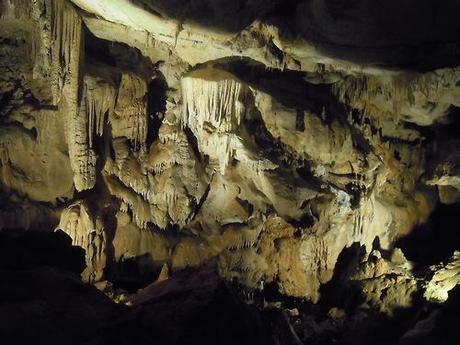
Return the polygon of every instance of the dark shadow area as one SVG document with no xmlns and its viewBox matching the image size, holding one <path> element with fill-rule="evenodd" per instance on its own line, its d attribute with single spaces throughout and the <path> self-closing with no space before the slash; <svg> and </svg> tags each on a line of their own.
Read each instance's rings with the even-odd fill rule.
<svg viewBox="0 0 460 345">
<path fill-rule="evenodd" d="M 61 232 L 49 233 L 11 230 L 0 232 L 0 337 L 2 345 L 20 345 L 27 344 L 48 345 L 69 344 L 73 345 L 86 344 L 102 345 L 111 344 L 128 345 L 135 344 L 139 345 L 162 344 L 167 345 L 200 344 L 245 345 L 259 344 L 263 345 L 288 344 L 284 342 L 273 343 L 269 323 L 256 307 L 246 305 L 212 271 L 203 273 L 198 270 L 189 269 L 183 273 L 177 272 L 173 278 L 152 286 L 154 290 L 144 295 L 144 302 L 131 308 L 114 303 L 93 286 L 82 283 L 77 275 L 84 269 L 84 253 L 80 248 L 72 247 L 69 238 Z"/>
<path fill-rule="evenodd" d="M 331 294 L 343 290 L 326 303 L 326 298 L 316 305 L 302 300 L 281 295 L 276 282 L 266 285 L 264 290 L 252 290 L 236 284 L 223 282 L 216 274 L 211 263 L 200 268 L 177 271 L 167 280 L 151 284 L 136 295 L 128 297 L 133 304 L 132 308 L 114 303 L 94 287 L 81 282 L 76 276 L 84 267 L 83 250 L 71 246 L 69 237 L 61 232 L 52 233 L 16 231 L 0 232 L 0 330 L 2 345 L 43 344 L 148 345 L 153 344 L 174 345 L 193 344 L 234 345 L 298 345 L 307 344 L 314 345 L 399 344 L 403 345 L 428 344 L 455 345 L 458 339 L 455 329 L 458 322 L 460 295 L 458 288 L 451 291 L 447 303 L 440 305 L 422 305 L 419 298 L 415 298 L 413 307 L 397 309 L 392 317 L 359 306 L 359 298 L 351 304 L 350 290 L 337 285 L 342 282 L 343 286 L 362 249 L 357 243 L 346 249 L 340 255 L 333 281 L 337 283 Z M 331 317 L 331 305 L 345 306 L 346 317 Z"/>
<path fill-rule="evenodd" d="M 185 127 L 184 130 L 187 140 L 188 143 L 192 149 L 195 155 L 196 159 L 200 162 L 202 162 L 203 158 L 200 151 L 199 152 L 198 140 L 190 129 L 189 127 Z"/>
<path fill-rule="evenodd" d="M 267 69 L 266 66 L 248 58 L 225 58 L 212 62 L 216 67 L 228 71 L 249 85 L 255 88 L 271 95 L 279 102 L 285 106 L 303 111 L 308 111 L 317 114 L 322 112 L 323 106 L 331 104 L 331 99 L 333 96 L 331 90 L 331 85 L 309 83 L 304 79 L 306 75 L 302 72 L 287 70 L 284 71 L 272 69 Z"/>
<path fill-rule="evenodd" d="M 95 62 L 104 64 L 109 66 L 116 67 L 116 61 L 110 52 L 110 46 L 117 43 L 110 42 L 102 39 L 100 39 L 95 36 L 84 25 L 84 32 L 85 40 L 84 38 L 85 48 L 85 58 L 90 62 L 95 63 Z"/>
<path fill-rule="evenodd" d="M 309 344 L 322 345 L 335 343 L 345 345 L 368 344 L 396 344 L 406 331 L 413 327 L 417 320 L 423 317 L 424 303 L 420 293 L 412 296 L 412 306 L 405 308 L 394 308 L 392 315 L 379 312 L 378 309 L 368 306 L 358 282 L 350 279 L 362 260 L 366 249 L 357 242 L 348 247 L 343 249 L 338 258 L 332 279 L 320 288 L 321 299 L 317 304 L 303 310 L 304 315 L 301 319 L 298 329 L 299 336 Z M 378 236 L 369 250 L 380 248 Z M 340 310 L 344 314 L 330 312 L 334 310 Z"/>
<path fill-rule="evenodd" d="M 147 97 L 148 130 L 147 135 L 146 144 L 148 148 L 158 137 L 158 131 L 161 126 L 163 117 L 166 110 L 166 92 L 168 88 L 167 82 L 162 74 L 158 73 L 156 77 L 148 84 Z"/>
<path fill-rule="evenodd" d="M 130 293 L 134 293 L 139 289 L 143 288 L 155 281 L 161 271 L 161 267 L 154 263 L 150 254 L 145 254 L 137 257 L 126 259 L 122 259 L 118 262 L 112 263 L 110 268 L 106 272 L 107 278 L 113 285 L 117 289 L 122 289 Z"/>
<path fill-rule="evenodd" d="M 154 67 L 149 59 L 143 55 L 138 49 L 123 43 L 109 41 L 96 37 L 85 26 L 84 30 L 85 40 L 85 64 L 112 67 L 116 67 L 122 70 L 131 71 L 138 75 L 146 77 L 151 76 L 154 71 Z"/>
<path fill-rule="evenodd" d="M 427 127 L 406 124 L 408 128 L 412 128 L 419 131 L 426 138 L 429 145 L 428 156 L 428 161 L 433 164 L 439 163 L 439 152 L 445 151 L 450 152 L 455 151 L 451 149 L 458 147 L 458 138 L 460 138 L 460 107 L 458 107 L 451 105 L 442 119 L 434 123 L 431 126 Z"/>
<path fill-rule="evenodd" d="M 442 137 L 453 137 L 460 138 L 460 107 L 458 107 L 451 105 L 448 110 L 443 122 L 437 125 L 438 134 Z"/>
<path fill-rule="evenodd" d="M 214 299 L 203 315 L 204 316 L 208 313 L 215 315 L 225 310 L 221 317 L 216 319 L 211 326 L 208 335 L 209 339 L 217 339 L 220 344 L 246 344 L 250 345 L 255 344 L 276 344 L 273 338 L 275 334 L 271 330 L 267 321 L 259 311 L 253 306 L 248 305 L 244 303 L 225 285 L 221 285 L 215 294 Z M 205 320 L 197 320 L 199 325 Z M 227 327 L 232 323 L 232 327 Z"/>
<path fill-rule="evenodd" d="M 0 269 L 17 270 L 29 270 L 37 267 L 52 266 L 79 274 L 85 269 L 85 252 L 82 248 L 72 246 L 72 241 L 70 237 L 62 231 L 50 232 L 34 231 L 32 230 L 26 231 L 14 229 L 9 230 L 5 229 L 0 232 Z"/>
<path fill-rule="evenodd" d="M 455 33 L 460 31 L 460 25 L 456 17 L 460 9 L 460 2 L 453 0 L 440 2 L 435 0 L 410 0 L 402 2 L 398 0 L 392 0 L 381 2 L 366 0 L 351 1 L 347 0 L 323 0 L 323 7 L 313 6 L 312 2 L 307 2 L 297 11 L 297 24 L 294 28 L 295 32 L 301 31 L 304 38 L 318 44 L 320 50 L 327 55 L 355 62 L 377 66 L 399 67 L 415 70 L 429 70 L 441 67 L 457 66 L 460 55 L 460 49 L 459 40 Z M 305 18 L 311 19 L 306 22 Z"/>
<path fill-rule="evenodd" d="M 220 31 L 229 32 L 236 32 L 247 26 L 256 19 L 266 16 L 272 11 L 283 9 L 285 3 L 292 11 L 292 5 L 300 1 L 296 0 L 272 0 L 268 1 L 264 0 L 236 0 L 232 1 L 222 0 L 202 0 L 198 1 L 192 0 L 138 0 L 135 3 L 160 16 L 191 22 Z"/>
<path fill-rule="evenodd" d="M 31 344 L 44 345 L 73 344 L 87 344 L 88 340 L 96 337 L 110 320 L 124 308 L 115 304 L 95 288 L 80 281 L 79 275 L 85 266 L 84 251 L 79 247 L 72 247 L 70 238 L 61 231 L 51 233 L 39 231 L 1 230 L 0 235 L 0 340 L 2 345 L 16 345 Z"/>
<path fill-rule="evenodd" d="M 359 297 L 359 292 L 355 287 L 350 284 L 349 279 L 356 269 L 366 250 L 365 247 L 356 242 L 350 246 L 343 249 L 339 255 L 334 270 L 333 278 L 327 283 L 323 285 L 320 289 L 321 298 L 320 303 L 326 306 L 333 306 L 345 309 L 346 310 L 351 310 L 356 307 Z"/>
<path fill-rule="evenodd" d="M 10 103 L 13 100 L 14 90 L 8 90 L 8 91 L 1 93 L 0 94 L 0 113 L 2 116 L 6 116 L 7 114 L 5 111 L 5 109 Z"/>
<path fill-rule="evenodd" d="M 439 203 L 431 215 L 426 223 L 416 228 L 407 236 L 397 241 L 395 247 L 401 248 L 408 260 L 415 262 L 417 266 L 427 266 L 438 263 L 451 257 L 454 251 L 460 249 L 460 238 L 458 230 L 458 217 L 460 213 L 460 203 L 449 205 L 445 205 Z"/>
<path fill-rule="evenodd" d="M 222 281 L 216 274 L 210 262 L 199 268 L 188 268 L 175 272 L 169 280 L 153 284 L 139 292 L 132 302 L 136 308 L 143 308 L 143 312 L 139 316 L 139 324 L 149 324 L 158 329 L 148 332 L 162 339 L 168 339 L 163 344 L 215 344 L 230 345 L 245 344 L 249 345 L 256 344 L 266 345 L 289 344 L 286 340 L 277 343 L 272 340 L 275 336 L 270 327 L 270 319 L 253 305 L 246 304 L 241 298 L 235 287 Z"/>
<path fill-rule="evenodd" d="M 401 345 L 430 345 L 434 344 L 445 345 L 452 345 L 460 343 L 460 336 L 458 330 L 458 326 L 459 318 L 458 311 L 460 308 L 460 286 L 458 286 L 450 291 L 448 300 L 444 304 L 440 305 L 432 306 L 434 312 L 422 312 L 419 316 L 411 329 L 404 334 L 399 343 Z"/>
<path fill-rule="evenodd" d="M 324 0 L 320 1 L 294 0 L 274 0 L 270 1 L 258 0 L 238 0 L 234 1 L 218 0 L 195 1 L 191 0 L 136 0 L 136 4 L 159 16 L 194 23 L 212 30 L 237 33 L 257 19 L 280 28 L 281 35 L 292 40 L 302 37 L 328 56 L 376 67 L 395 67 L 416 70 L 428 70 L 457 65 L 460 57 L 460 41 L 457 34 L 460 30 L 460 22 L 456 19 L 460 9 L 460 3 L 455 0 L 438 1 L 434 0 L 391 0 L 380 2 L 369 0 Z"/>
<path fill-rule="evenodd" d="M 306 229 L 307 229 L 313 226 L 316 222 L 316 220 L 309 210 L 308 210 L 298 219 L 289 219 L 288 222 L 293 225 L 296 229 L 296 236 L 300 237 Z"/>
</svg>

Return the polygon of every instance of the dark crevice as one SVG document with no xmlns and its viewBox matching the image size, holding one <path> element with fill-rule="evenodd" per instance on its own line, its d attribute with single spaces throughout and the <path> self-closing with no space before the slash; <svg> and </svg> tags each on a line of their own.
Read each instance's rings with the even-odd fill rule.
<svg viewBox="0 0 460 345">
<path fill-rule="evenodd" d="M 118 44 L 98 38 L 93 34 L 84 26 L 84 33 L 85 37 L 84 41 L 85 45 L 85 59 L 89 60 L 89 62 L 95 62 L 114 67 L 116 67 L 116 61 L 110 52 L 110 45 Z"/>
<path fill-rule="evenodd" d="M 147 138 L 146 143 L 148 148 L 158 137 L 158 133 L 161 126 L 163 117 L 166 110 L 166 93 L 168 89 L 167 83 L 163 75 L 158 72 L 157 76 L 148 84 L 147 103 L 148 125 Z"/>
<path fill-rule="evenodd" d="M 190 129 L 191 128 L 186 127 L 184 130 L 188 143 L 192 149 L 195 155 L 195 156 L 199 162 L 203 162 L 203 158 L 199 149 L 198 144 L 198 140 Z"/>
<path fill-rule="evenodd" d="M 155 73 L 155 67 L 150 60 L 146 57 L 137 49 L 123 43 L 108 41 L 94 36 L 89 30 L 85 28 L 85 64 L 98 65 L 103 65 L 114 68 L 115 67 L 121 70 L 130 71 L 147 79 L 151 78 Z"/>
<path fill-rule="evenodd" d="M 2 113 L 4 108 L 5 107 L 10 103 L 13 98 L 13 97 L 15 90 L 11 90 L 1 93 L 0 94 L 0 113 Z"/>
<path fill-rule="evenodd" d="M 201 197 L 194 210 L 192 220 L 194 219 L 201 209 L 209 194 L 211 188 L 211 184 L 208 184 L 204 193 L 202 197 Z"/>
<path fill-rule="evenodd" d="M 246 58 L 225 58 L 212 62 L 215 66 L 230 72 L 249 85 L 269 94 L 284 106 L 305 111 L 311 112 L 315 114 L 322 114 L 323 106 L 331 103 L 331 86 L 324 84 L 315 85 L 305 81 L 305 73 L 289 70 L 283 70 L 267 69 L 266 66 L 253 60 Z"/>
<path fill-rule="evenodd" d="M 450 258 L 455 250 L 460 250 L 460 237 L 458 233 L 457 220 L 460 213 L 460 203 L 449 205 L 445 205 L 439 203 L 434 210 L 426 223 L 417 227 L 407 236 L 400 239 L 396 242 L 395 247 L 400 247 L 403 251 L 408 260 L 415 262 L 418 267 L 424 267 L 444 261 Z"/>
<path fill-rule="evenodd" d="M 122 258 L 117 262 L 112 263 L 110 270 L 107 270 L 107 278 L 113 285 L 117 289 L 122 289 L 130 293 L 134 293 L 138 290 L 147 286 L 156 280 L 162 267 L 154 262 L 150 254 L 146 254 L 130 258 Z"/>
</svg>

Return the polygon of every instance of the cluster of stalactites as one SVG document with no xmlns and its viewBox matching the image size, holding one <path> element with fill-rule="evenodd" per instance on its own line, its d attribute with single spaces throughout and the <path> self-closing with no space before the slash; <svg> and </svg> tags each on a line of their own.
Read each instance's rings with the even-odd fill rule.
<svg viewBox="0 0 460 345">
<path fill-rule="evenodd" d="M 89 146 L 93 148 L 93 136 L 96 135 L 102 136 L 107 116 L 111 116 L 115 107 L 116 93 L 115 87 L 103 81 L 93 77 L 85 76 L 84 83 L 84 93 L 86 108 L 86 112 L 88 119 L 88 130 Z"/>
<path fill-rule="evenodd" d="M 104 168 L 106 173 L 116 176 L 123 184 L 133 190 L 137 194 L 142 196 L 145 201 L 150 201 L 151 193 L 151 188 L 149 182 L 149 176 L 143 173 L 142 170 L 143 170 L 139 162 L 131 155 L 123 159 L 117 159 L 113 162 L 109 157 Z"/>
<path fill-rule="evenodd" d="M 2 19 L 19 19 L 26 18 L 30 17 L 30 13 L 35 2 L 28 0 L 4 0 L 0 5 L 0 13 Z"/>
<path fill-rule="evenodd" d="M 71 165 L 75 175 L 74 180 L 75 186 L 78 191 L 94 188 L 96 178 L 96 161 L 97 157 L 94 147 L 94 139 L 96 135 L 102 136 L 106 123 L 110 120 L 112 127 L 112 135 L 116 138 L 126 138 L 134 142 L 136 146 L 145 144 L 147 133 L 147 115 L 145 95 L 147 91 L 145 81 L 140 78 L 129 73 L 124 73 L 119 88 L 109 82 L 98 77 L 87 75 L 84 79 L 84 87 L 77 116 L 71 118 L 69 122 L 69 150 Z"/>
<path fill-rule="evenodd" d="M 202 131 L 205 123 L 209 124 L 220 131 L 226 132 L 230 131 L 239 125 L 245 113 L 244 98 L 244 86 L 238 80 L 228 73 L 213 69 L 207 69 L 202 71 L 196 71 L 187 76 L 182 79 L 182 88 L 184 109 L 183 114 L 183 124 L 188 126 L 194 131 Z"/>
<path fill-rule="evenodd" d="M 460 69 L 443 69 L 424 74 L 379 76 L 373 76 L 349 77 L 333 85 L 333 89 L 342 101 L 360 109 L 366 114 L 380 115 L 402 116 L 410 118 L 415 116 L 413 120 L 424 125 L 429 125 L 437 118 L 444 115 L 451 104 L 457 106 L 460 102 L 457 96 L 458 90 L 458 82 L 460 78 Z"/>
<path fill-rule="evenodd" d="M 66 133 L 71 167 L 74 174 L 74 184 L 78 191 L 93 188 L 95 181 L 95 173 L 96 155 L 89 145 L 88 128 L 88 119 L 86 113 L 86 99 L 79 100 L 79 91 L 82 38 L 82 20 L 72 5 L 65 0 L 52 1 L 51 10 L 51 51 L 53 67 L 51 85 L 53 93 L 53 100 L 55 104 L 59 104 L 59 108 L 66 117 Z"/>
<path fill-rule="evenodd" d="M 230 161 L 241 148 L 242 144 L 236 133 L 246 113 L 246 108 L 244 104 L 247 89 L 242 83 L 229 73 L 211 68 L 195 71 L 182 79 L 183 110 L 182 117 L 182 126 L 188 126 L 199 140 L 198 144 L 201 151 L 218 160 L 220 172 L 224 173 Z"/>
<path fill-rule="evenodd" d="M 52 82 L 53 99 L 55 104 L 59 103 L 65 84 L 71 83 L 71 79 L 78 81 L 78 74 L 80 55 L 80 50 L 82 35 L 82 23 L 80 17 L 71 4 L 63 0 L 56 0 L 52 2 L 51 21 L 52 59 L 54 67 L 52 71 L 53 75 Z M 77 86 L 73 84 L 73 89 Z"/>
<path fill-rule="evenodd" d="M 125 126 L 123 135 L 133 141 L 136 146 L 140 145 L 143 146 L 146 141 L 148 128 L 147 121 L 147 101 L 146 103 L 147 86 L 145 80 L 131 73 L 123 73 L 120 86 L 116 105 L 114 110 L 115 116 L 123 122 L 124 122 Z"/>
<path fill-rule="evenodd" d="M 76 116 L 71 118 L 69 124 L 68 141 L 69 139 L 69 152 L 71 168 L 74 173 L 74 180 L 75 188 L 79 191 L 90 189 L 94 187 L 96 178 L 96 165 L 97 155 L 91 146 L 92 140 L 89 134 L 90 122 L 87 113 L 86 99 L 83 98 L 80 105 L 79 110 Z"/>
<path fill-rule="evenodd" d="M 159 140 L 152 147 L 149 155 L 145 162 L 145 166 L 148 171 L 153 172 L 158 175 L 171 168 L 176 165 L 184 166 L 192 161 L 193 159 L 190 155 L 188 144 L 184 134 L 181 129 L 164 123 L 161 127 L 159 133 Z"/>
<path fill-rule="evenodd" d="M 115 161 L 108 157 L 104 169 L 105 180 L 111 193 L 123 201 L 122 212 L 132 211 L 133 219 L 137 226 L 144 229 L 148 228 L 148 223 L 153 224 L 164 229 L 168 223 L 185 225 L 192 211 L 190 196 L 182 180 L 182 168 L 174 168 L 172 162 L 181 158 L 174 158 L 175 150 L 164 150 L 158 151 L 154 149 L 152 153 L 158 152 L 160 154 L 145 157 L 146 162 L 140 162 L 132 155 L 124 156 L 123 148 L 120 153 L 116 152 L 116 157 Z M 116 145 L 116 151 L 122 145 Z M 179 147 L 182 146 L 179 140 Z"/>
<path fill-rule="evenodd" d="M 78 87 L 78 79 L 82 39 L 82 21 L 80 16 L 69 0 L 5 0 L 0 3 L 0 19 L 6 21 L 19 20 L 27 34 L 25 38 L 27 59 L 34 63 L 34 78 L 44 78 L 50 81 L 53 105 L 58 105 L 62 98 L 66 98 L 67 104 L 75 103 L 73 95 L 69 97 L 69 93 L 76 94 Z"/>
</svg>

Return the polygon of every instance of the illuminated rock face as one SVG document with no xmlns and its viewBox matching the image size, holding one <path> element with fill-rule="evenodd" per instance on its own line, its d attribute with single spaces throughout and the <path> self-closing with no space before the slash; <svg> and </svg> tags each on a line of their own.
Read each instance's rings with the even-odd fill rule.
<svg viewBox="0 0 460 345">
<path fill-rule="evenodd" d="M 455 251 L 453 256 L 449 260 L 446 264 L 432 267 L 434 274 L 432 278 L 429 282 L 427 288 L 425 292 L 425 298 L 430 301 L 437 302 L 444 302 L 448 299 L 449 291 L 455 288 L 460 282 L 460 252 Z"/>
<path fill-rule="evenodd" d="M 86 269 L 82 273 L 82 277 L 85 281 L 94 282 L 100 280 L 103 275 L 103 270 L 106 265 L 107 239 L 107 233 L 104 229 L 100 218 L 93 216 L 85 203 L 81 202 L 70 206 L 62 212 L 58 229 L 62 230 L 70 236 L 73 245 L 81 247 L 85 250 L 86 264 Z"/>
<path fill-rule="evenodd" d="M 370 255 L 373 249 L 390 250 L 398 239 L 426 221 L 438 200 L 449 205 L 460 200 L 456 142 L 436 135 L 460 105 L 460 69 L 447 63 L 425 72 L 372 66 L 389 60 L 385 54 L 368 63 L 338 57 L 308 40 L 316 30 L 300 24 L 298 40 L 285 33 L 282 23 L 241 18 L 245 26 L 205 27 L 193 20 L 172 18 L 164 1 L 154 1 L 143 7 L 136 1 L 39 0 L 32 2 L 13 0 L 2 2 L 1 25 L 3 43 L 0 70 L 0 181 L 2 197 L 0 227 L 33 227 L 44 222 L 66 232 L 86 253 L 85 281 L 97 282 L 121 262 L 143 258 L 152 267 L 173 271 L 210 264 L 224 278 L 258 290 L 271 283 L 283 294 L 319 302 L 321 287 L 333 279 L 341 253 L 358 244 L 367 256 L 352 279 L 368 294 L 368 302 L 383 312 L 391 313 L 394 307 L 410 305 L 410 296 L 418 287 L 408 268 Z M 317 29 L 332 43 L 340 40 L 331 11 L 322 0 L 299 6 L 298 16 L 307 15 L 328 25 Z M 455 260 L 434 277 L 427 291 L 430 299 L 444 299 L 434 291 L 439 284 L 446 292 L 457 280 L 447 275 L 457 270 Z M 372 294 L 382 285 L 395 296 L 390 302 Z M 357 54 L 370 37 L 361 37 L 349 49 Z M 261 4 L 248 2 L 248 15 Z M 216 6 L 216 16 L 232 9 Z M 368 272 L 380 264 L 386 267 L 383 272 Z M 367 14 L 369 8 L 359 5 L 356 10 Z"/>
</svg>

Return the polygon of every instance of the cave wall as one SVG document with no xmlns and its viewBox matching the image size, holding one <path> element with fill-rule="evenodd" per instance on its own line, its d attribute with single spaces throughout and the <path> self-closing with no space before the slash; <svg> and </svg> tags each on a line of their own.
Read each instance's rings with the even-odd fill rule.
<svg viewBox="0 0 460 345">
<path fill-rule="evenodd" d="M 382 32 L 376 29 L 350 43 L 346 53 L 332 45 L 347 40 L 358 24 L 352 18 L 370 11 L 361 3 L 349 17 L 336 16 L 324 0 L 296 4 L 299 13 L 321 22 L 313 30 L 301 20 L 297 29 L 283 22 L 283 15 L 276 16 L 277 2 L 273 1 L 261 18 L 254 17 L 260 2 L 248 2 L 239 10 L 247 14 L 234 22 L 224 14 L 235 10 L 214 2 L 215 18 L 226 17 L 220 24 L 205 21 L 193 4 L 180 5 L 177 18 L 163 1 L 121 1 L 10 0 L 1 2 L 0 111 L 0 227 L 63 229 L 86 253 L 85 281 L 96 282 L 117 274 L 118 263 L 134 259 L 142 270 L 156 270 L 166 264 L 172 271 L 212 263 L 221 276 L 255 289 L 273 282 L 282 294 L 318 301 L 321 286 L 331 281 L 340 253 L 356 244 L 369 253 L 375 248 L 391 249 L 396 241 L 424 222 L 438 202 L 452 203 L 459 200 L 456 137 L 439 136 L 460 104 L 460 69 L 450 63 L 452 55 L 443 56 L 442 65 L 423 70 L 379 52 L 404 45 L 412 36 L 394 42 L 392 35 L 383 37 L 365 62 L 357 54 Z M 346 21 L 352 25 L 338 36 L 334 27 Z M 328 44 L 317 44 L 318 37 Z"/>
</svg>

